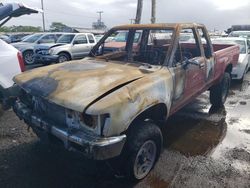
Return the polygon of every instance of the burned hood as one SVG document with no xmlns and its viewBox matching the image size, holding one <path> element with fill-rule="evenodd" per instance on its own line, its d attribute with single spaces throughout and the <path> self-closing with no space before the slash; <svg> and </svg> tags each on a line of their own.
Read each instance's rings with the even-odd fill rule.
<svg viewBox="0 0 250 188">
<path fill-rule="evenodd" d="M 132 82 L 141 78 L 150 73 L 143 71 L 137 66 L 129 64 L 123 64 L 112 62 L 104 62 L 86 58 L 87 59 L 44 67 L 26 72 L 15 77 L 14 80 L 17 84 L 33 96 L 42 97 L 63 107 L 82 112 L 87 107 L 95 101 L 95 102 L 112 92 Z"/>
</svg>

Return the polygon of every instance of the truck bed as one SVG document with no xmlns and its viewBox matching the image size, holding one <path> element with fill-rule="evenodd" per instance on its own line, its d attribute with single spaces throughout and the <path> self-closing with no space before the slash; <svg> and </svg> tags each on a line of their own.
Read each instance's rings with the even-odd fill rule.
<svg viewBox="0 0 250 188">
<path fill-rule="evenodd" d="M 237 45 L 219 44 L 213 44 L 214 54 L 216 64 L 215 65 L 215 80 L 217 80 L 224 71 L 225 67 L 223 66 L 227 66 L 230 62 L 234 67 L 238 62 L 239 55 L 240 49 L 241 48 Z"/>
</svg>

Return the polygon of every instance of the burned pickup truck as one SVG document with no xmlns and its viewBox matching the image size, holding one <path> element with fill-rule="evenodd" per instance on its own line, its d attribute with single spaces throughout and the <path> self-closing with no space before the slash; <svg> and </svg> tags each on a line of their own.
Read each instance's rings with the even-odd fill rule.
<svg viewBox="0 0 250 188">
<path fill-rule="evenodd" d="M 159 157 L 161 151 L 163 139 L 161 130 L 164 120 L 190 102 L 203 92 L 209 89 L 211 104 L 218 106 L 222 106 L 227 97 L 230 85 L 230 76 L 233 66 L 237 63 L 239 55 L 239 46 L 229 45 L 212 45 L 206 29 L 202 24 L 166 24 L 138 25 L 117 26 L 108 32 L 93 48 L 87 58 L 66 63 L 53 65 L 29 71 L 15 77 L 14 80 L 21 89 L 21 93 L 13 108 L 18 117 L 26 122 L 39 136 L 48 135 L 49 140 L 60 140 L 67 149 L 80 151 L 89 158 L 97 160 L 115 159 L 123 161 L 119 166 L 126 176 L 139 180 L 145 177 L 150 171 Z M 113 34 L 120 31 L 127 31 L 126 46 L 123 50 L 111 52 L 105 52 L 106 39 Z M 142 33 L 139 49 L 134 50 L 133 45 L 136 32 Z M 180 41 L 181 35 L 189 32 L 195 40 L 189 43 Z"/>
</svg>

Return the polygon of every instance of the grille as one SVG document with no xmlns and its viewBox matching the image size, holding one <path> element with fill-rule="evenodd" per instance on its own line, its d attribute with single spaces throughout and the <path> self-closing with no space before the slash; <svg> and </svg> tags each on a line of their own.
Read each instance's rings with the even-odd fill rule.
<svg viewBox="0 0 250 188">
<path fill-rule="evenodd" d="M 65 108 L 55 104 L 47 101 L 47 100 L 40 97 L 36 97 L 32 96 L 24 91 L 23 89 L 22 92 L 19 98 L 20 98 L 20 101 L 26 105 L 26 106 L 32 110 L 33 114 L 34 114 L 38 115 L 46 120 L 46 119 L 52 121 L 57 126 L 67 127 L 66 126 L 66 117 Z"/>
<path fill-rule="evenodd" d="M 42 55 L 49 55 L 49 50 L 46 50 L 38 49 L 34 51 L 36 52 L 35 53 Z"/>
</svg>

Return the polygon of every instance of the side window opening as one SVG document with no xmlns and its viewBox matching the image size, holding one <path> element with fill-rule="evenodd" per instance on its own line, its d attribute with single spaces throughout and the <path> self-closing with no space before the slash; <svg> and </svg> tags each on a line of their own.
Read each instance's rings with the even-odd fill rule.
<svg viewBox="0 0 250 188">
<path fill-rule="evenodd" d="M 111 33 L 105 37 L 104 41 L 94 48 L 96 49 L 91 51 L 91 55 L 101 59 L 110 60 L 115 60 L 128 62 L 140 64 L 144 63 L 152 65 L 161 65 L 164 63 L 167 54 L 172 43 L 173 29 L 168 29 L 162 28 L 164 29 L 148 29 L 138 30 L 134 29 L 120 30 L 116 30 Z M 112 37 L 112 40 L 109 39 Z"/>
<path fill-rule="evenodd" d="M 211 48 L 209 44 L 210 44 L 207 37 L 206 36 L 203 28 L 198 28 L 198 34 L 200 35 L 201 41 L 203 45 L 205 56 L 207 59 L 211 57 L 212 57 L 212 52 Z"/>
<path fill-rule="evenodd" d="M 154 65 L 162 65 L 164 62 L 169 48 L 172 42 L 173 30 L 169 29 L 163 29 L 161 30 L 148 30 L 148 32 L 144 32 L 143 34 L 149 35 L 147 36 L 146 37 L 147 41 L 146 39 L 140 46 L 139 52 L 137 56 L 134 57 L 134 60 L 137 61 Z M 145 38 L 145 36 L 142 37 Z"/>
<path fill-rule="evenodd" d="M 95 43 L 94 37 L 90 34 L 86 35 L 88 36 L 89 43 L 92 43 L 90 44 Z"/>
<path fill-rule="evenodd" d="M 87 38 L 85 35 L 80 35 L 76 36 L 76 37 L 74 41 L 74 44 L 87 44 L 88 43 Z"/>
<path fill-rule="evenodd" d="M 191 59 L 202 56 L 201 55 L 201 51 L 198 40 L 195 34 L 195 30 L 190 28 L 191 29 L 182 29 L 179 37 L 177 49 L 174 55 L 173 66 L 174 64 L 174 66 L 187 60 L 187 59 Z"/>
</svg>

